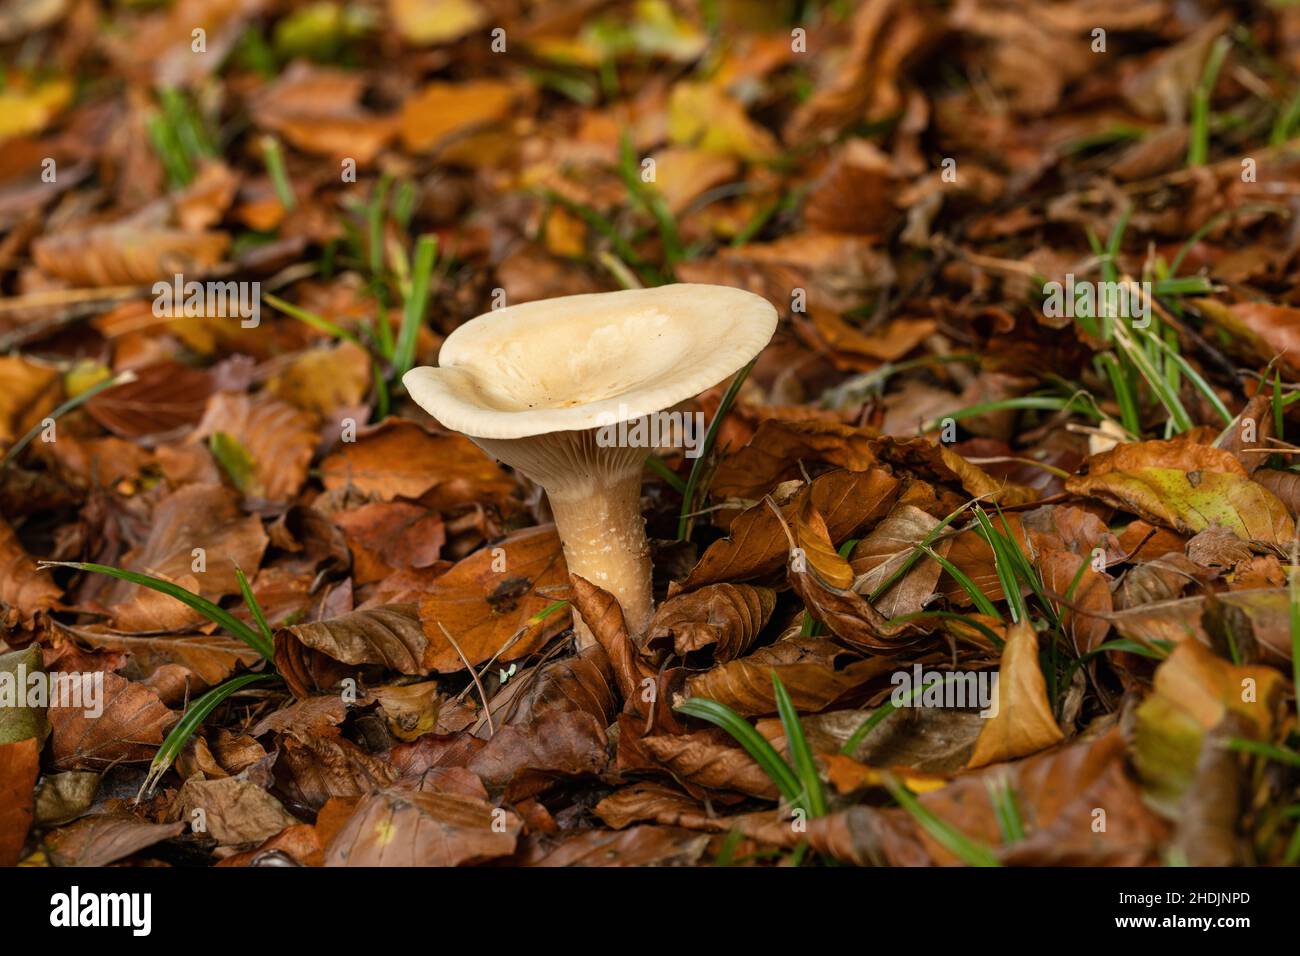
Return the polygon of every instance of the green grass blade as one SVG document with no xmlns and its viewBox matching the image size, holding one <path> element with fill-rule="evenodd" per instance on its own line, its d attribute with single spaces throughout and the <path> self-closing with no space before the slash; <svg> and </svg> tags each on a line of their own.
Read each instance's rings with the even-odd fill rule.
<svg viewBox="0 0 1300 956">
<path fill-rule="evenodd" d="M 827 808 L 825 795 L 812 753 L 805 736 L 797 713 L 785 688 L 776 672 L 772 671 L 771 675 L 779 715 L 782 723 L 795 772 L 802 782 L 802 789 L 807 798 L 806 811 L 811 818 L 824 816 Z"/>
<path fill-rule="evenodd" d="M 215 603 L 171 582 L 145 574 L 104 565 L 84 562 L 40 562 L 41 567 L 68 567 L 83 571 L 105 574 L 116 579 L 143 586 L 175 598 L 225 629 L 231 634 L 251 647 L 268 660 L 273 657 L 273 645 L 262 636 Z"/>
<path fill-rule="evenodd" d="M 951 825 L 939 818 L 921 804 L 912 793 L 889 774 L 884 774 L 884 784 L 894 798 L 933 839 L 968 865 L 982 867 L 997 867 L 1001 865 L 993 851 L 979 842 L 973 840 Z"/>
<path fill-rule="evenodd" d="M 1272 761 L 1293 767 L 1300 767 L 1300 753 L 1283 746 L 1239 737 L 1233 737 L 1225 742 L 1225 747 L 1230 750 L 1262 757 Z"/>
<path fill-rule="evenodd" d="M 986 783 L 995 812 L 1004 844 L 1009 844 L 1024 839 L 1025 833 L 1023 821 L 1009 778 L 1004 774 L 998 780 L 990 779 Z"/>
<path fill-rule="evenodd" d="M 358 337 L 349 331 L 314 313 L 294 305 L 270 293 L 265 293 L 262 298 L 270 305 L 279 311 L 310 326 L 332 338 L 343 339 L 365 347 Z"/>
<path fill-rule="evenodd" d="M 296 206 L 296 197 L 290 181 L 285 163 L 283 150 L 278 138 L 266 134 L 260 142 L 266 167 L 279 203 L 286 211 L 293 210 Z"/>
<path fill-rule="evenodd" d="M 722 422 L 734 403 L 744 382 L 758 359 L 754 359 L 736 373 L 723 396 L 718 409 L 708 428 L 699 454 L 694 461 L 686 485 L 678 527 L 678 541 L 684 541 L 689 536 L 699 484 L 706 461 L 710 458 Z"/>
<path fill-rule="evenodd" d="M 437 253 L 437 238 L 433 235 L 421 235 L 417 242 L 410 294 L 405 303 L 402 322 L 394 352 L 394 376 L 399 380 L 413 365 L 418 334 L 428 310 L 430 280 Z"/>
<path fill-rule="evenodd" d="M 1209 129 L 1210 101 L 1221 68 L 1231 45 L 1231 40 L 1225 35 L 1218 38 L 1213 45 L 1208 56 L 1198 85 L 1193 94 L 1190 123 L 1191 133 L 1187 158 L 1187 166 L 1203 165 L 1207 162 L 1209 149 Z"/>
<path fill-rule="evenodd" d="M 943 568 L 967 593 L 978 610 L 982 613 L 1001 621 L 1002 617 L 990 600 L 971 580 L 967 575 L 941 555 L 928 548 L 924 551 Z"/>
<path fill-rule="evenodd" d="M 726 731 L 745 749 L 771 779 L 785 799 L 791 803 L 797 803 L 803 790 L 797 775 L 765 738 L 737 713 L 725 705 L 708 699 L 691 698 L 677 705 L 673 710 L 710 722 Z"/>
<path fill-rule="evenodd" d="M 273 648 L 273 635 L 260 606 L 242 569 L 236 566 L 235 573 L 243 598 L 267 645 Z"/>
<path fill-rule="evenodd" d="M 167 735 L 151 763 L 147 776 L 140 789 L 137 799 L 150 796 L 157 783 L 174 762 L 198 728 L 217 706 L 238 691 L 253 683 L 279 677 L 273 673 L 248 673 L 231 679 L 207 692 L 192 703 L 177 724 Z"/>
</svg>

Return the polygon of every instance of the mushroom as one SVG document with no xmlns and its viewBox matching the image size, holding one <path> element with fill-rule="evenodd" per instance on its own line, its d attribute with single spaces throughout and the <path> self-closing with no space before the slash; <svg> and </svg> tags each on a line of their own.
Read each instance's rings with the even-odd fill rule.
<svg viewBox="0 0 1300 956">
<path fill-rule="evenodd" d="M 469 320 L 448 336 L 441 347 L 438 367 L 417 367 L 402 379 L 412 399 L 446 427 L 467 435 L 489 454 L 530 477 L 546 490 L 569 570 L 606 590 L 619 602 L 632 635 L 643 634 L 653 612 L 650 554 L 639 504 L 644 463 L 656 443 L 646 440 L 664 432 L 659 415 L 730 376 L 757 355 L 770 339 L 778 323 L 775 309 L 763 297 L 727 286 L 676 284 L 653 288 L 559 297 L 503 308 Z M 581 645 L 593 642 L 589 629 L 579 620 L 574 627 Z M 668 413 L 669 425 L 682 421 Z"/>
</svg>

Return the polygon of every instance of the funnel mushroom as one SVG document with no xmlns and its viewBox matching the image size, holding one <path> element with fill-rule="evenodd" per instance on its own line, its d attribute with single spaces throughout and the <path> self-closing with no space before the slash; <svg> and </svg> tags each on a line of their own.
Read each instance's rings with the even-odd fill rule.
<svg viewBox="0 0 1300 956">
<path fill-rule="evenodd" d="M 413 368 L 402 378 L 411 397 L 442 424 L 471 438 L 490 455 L 524 473 L 546 490 L 569 570 L 605 589 L 619 601 L 631 634 L 643 633 L 653 611 L 650 556 L 639 502 L 644 461 L 656 443 L 645 439 L 662 433 L 656 415 L 722 381 L 760 353 L 778 324 L 776 311 L 763 297 L 730 287 L 680 283 L 649 289 L 569 296 L 511 306 L 479 316 L 456 329 L 442 344 L 438 367 Z M 581 643 L 591 642 L 589 630 L 579 620 L 575 626 Z"/>
</svg>

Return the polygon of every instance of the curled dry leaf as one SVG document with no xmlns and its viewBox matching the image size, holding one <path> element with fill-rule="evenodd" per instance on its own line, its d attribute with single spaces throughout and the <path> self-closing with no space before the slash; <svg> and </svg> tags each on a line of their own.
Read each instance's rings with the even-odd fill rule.
<svg viewBox="0 0 1300 956">
<path fill-rule="evenodd" d="M 1170 818 L 1176 815 L 1181 800 L 1195 782 L 1199 758 L 1211 732 L 1230 716 L 1237 717 L 1240 736 L 1271 743 L 1278 722 L 1285 691 L 1285 678 L 1273 668 L 1258 666 L 1236 666 L 1216 655 L 1197 640 L 1184 640 L 1156 670 L 1153 693 L 1137 707 L 1133 758 L 1150 803 Z"/>
<path fill-rule="evenodd" d="M 820 711 L 855 689 L 892 670 L 893 662 L 883 658 L 864 659 L 825 639 L 792 637 L 760 649 L 749 655 L 687 678 L 684 696 L 705 698 L 725 704 L 745 717 L 775 713 L 776 707 L 771 677 L 774 672 L 786 687 L 796 708 L 802 711 Z"/>
<path fill-rule="evenodd" d="M 498 730 L 485 746 L 471 757 L 466 766 L 480 777 L 489 790 L 503 793 L 506 799 L 514 801 L 544 792 L 561 779 L 599 775 L 609 763 L 605 722 L 584 711 L 553 711 L 526 727 L 507 726 Z"/>
<path fill-rule="evenodd" d="M 667 717 L 672 725 L 671 712 L 664 713 L 666 706 L 664 695 L 657 693 L 663 680 L 656 670 L 638 651 L 628 632 L 620 605 L 610 594 L 575 574 L 570 574 L 574 608 L 588 626 L 597 642 L 604 651 L 623 700 L 638 713 L 645 714 L 645 690 L 647 686 L 656 688 L 656 717 Z"/>
<path fill-rule="evenodd" d="M 846 643 L 860 650 L 873 653 L 891 653 L 906 642 L 899 640 L 907 629 L 905 625 L 892 624 L 861 595 L 852 589 L 855 573 L 848 561 L 839 555 L 832 544 L 824 521 L 806 499 L 796 516 L 794 537 L 799 549 L 798 558 L 791 561 L 789 580 L 811 615 Z"/>
<path fill-rule="evenodd" d="M 711 544 L 676 591 L 692 590 L 707 584 L 755 580 L 768 577 L 780 571 L 788 557 L 789 541 L 780 521 L 767 504 L 762 501 L 739 515 L 731 524 L 729 537 Z M 824 520 L 832 540 L 841 540 L 890 507 L 898 493 L 899 482 L 883 470 L 875 469 L 867 472 L 836 470 L 816 478 L 791 501 L 780 509 L 788 522 L 807 498 Z"/>
<path fill-rule="evenodd" d="M 36 613 L 49 610 L 61 599 L 62 592 L 48 571 L 39 569 L 33 559 L 27 554 L 13 529 L 0 516 L 0 604 L 3 610 L 14 610 L 23 624 L 28 625 Z"/>
<path fill-rule="evenodd" d="M 1041 551 L 1037 556 L 1035 565 L 1040 574 L 1043 585 L 1061 618 L 1062 627 L 1078 654 L 1085 654 L 1093 650 L 1104 641 L 1110 629 L 1108 617 L 1112 610 L 1112 599 L 1109 577 L 1095 570 L 1088 558 L 1066 551 L 1052 549 Z M 1059 595 L 1068 605 L 1054 600 L 1051 595 Z"/>
<path fill-rule="evenodd" d="M 311 623 L 292 625 L 278 630 L 277 637 L 281 642 L 291 639 L 334 660 L 351 665 L 380 665 L 403 674 L 420 675 L 429 673 L 424 661 L 429 649 L 417 608 L 414 604 L 396 604 L 351 612 L 339 617 Z"/>
<path fill-rule="evenodd" d="M 915 552 L 916 548 L 938 525 L 938 520 L 914 505 L 900 503 L 853 548 L 849 558 L 855 576 L 853 588 L 862 595 L 871 595 L 905 565 Z M 896 582 L 887 589 L 875 603 L 876 609 L 888 619 L 921 611 L 934 595 L 942 569 L 934 560 L 923 556 Z M 941 555 L 947 554 L 951 542 L 946 539 L 933 542 L 932 548 Z"/>
<path fill-rule="evenodd" d="M 1052 712 L 1039 659 L 1038 635 L 1028 622 L 1022 621 L 1009 628 L 999 668 L 997 686 L 998 710 L 987 721 L 981 732 L 968 765 L 974 768 L 1026 756 L 1058 743 L 1064 736 Z"/>
<path fill-rule="evenodd" d="M 211 780 L 195 777 L 186 781 L 177 797 L 177 805 L 182 822 L 194 820 L 194 810 L 201 810 L 206 833 L 222 845 L 242 844 L 263 841 L 300 822 L 287 811 L 278 800 L 255 782 L 235 777 Z"/>
<path fill-rule="evenodd" d="M 822 462 L 856 472 L 868 472 L 876 463 L 873 441 L 877 434 L 873 429 L 852 427 L 837 422 L 815 421 L 787 421 L 769 419 L 762 422 L 746 447 L 722 459 L 709 486 L 713 497 L 731 497 L 756 501 L 782 481 L 797 479 L 802 476 L 801 465 L 805 467 Z"/>
<path fill-rule="evenodd" d="M 779 794 L 774 783 L 748 753 L 730 738 L 710 729 L 684 735 L 669 734 L 641 737 L 636 744 L 649 753 L 659 765 L 683 785 L 700 793 L 710 790 L 734 790 L 760 799 L 776 800 Z"/>
<path fill-rule="evenodd" d="M 646 641 L 647 649 L 658 651 L 672 650 L 679 658 L 705 651 L 714 663 L 723 663 L 743 655 L 754 643 L 775 607 L 776 595 L 771 589 L 747 585 L 717 584 L 671 598 L 658 608 L 649 626 Z"/>
</svg>

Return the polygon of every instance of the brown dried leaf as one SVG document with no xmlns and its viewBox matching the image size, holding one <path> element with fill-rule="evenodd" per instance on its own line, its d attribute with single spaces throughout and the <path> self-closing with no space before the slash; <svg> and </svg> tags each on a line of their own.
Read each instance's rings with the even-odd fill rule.
<svg viewBox="0 0 1300 956">
<path fill-rule="evenodd" d="M 33 242 L 32 249 L 33 259 L 41 270 L 78 288 L 92 287 L 148 285 L 162 280 L 171 281 L 175 275 L 198 276 L 208 273 L 222 261 L 230 245 L 230 236 L 221 232 L 190 232 L 163 226 L 129 220 L 47 235 Z"/>
<path fill-rule="evenodd" d="M 9 867 L 17 865 L 33 819 L 36 780 L 39 774 L 40 741 L 35 738 L 28 738 L 24 740 L 0 744 L 0 866 Z"/>
<path fill-rule="evenodd" d="M 61 598 L 62 592 L 48 571 L 38 569 L 35 562 L 23 548 L 15 531 L 0 517 L 0 606 L 15 609 L 24 625 L 30 624 L 32 617 L 38 612 L 50 610 Z"/>
<path fill-rule="evenodd" d="M 117 763 L 137 763 L 151 761 L 164 736 L 179 716 L 165 706 L 154 692 L 142 684 L 131 682 L 111 672 L 101 672 L 103 681 L 102 714 L 87 706 L 84 696 L 80 706 L 61 705 L 48 707 L 48 716 L 52 730 L 51 748 L 54 768 L 61 770 L 102 770 Z"/>
<path fill-rule="evenodd" d="M 86 410 L 106 428 L 122 438 L 137 439 L 174 433 L 197 424 L 202 417 L 208 400 L 213 390 L 213 383 L 209 372 L 173 361 L 162 361 L 134 370 L 136 379 L 101 392 L 86 403 Z"/>
<path fill-rule="evenodd" d="M 569 582 L 558 535 L 550 525 L 523 530 L 489 548 L 480 549 L 434 581 L 418 612 L 428 641 L 422 664 L 425 669 L 446 673 L 464 670 L 465 663 L 442 631 L 445 627 L 471 665 L 477 666 L 495 655 L 504 663 L 533 653 L 568 625 L 568 614 L 563 609 L 534 624 L 529 620 L 559 598 L 547 592 Z"/>
<path fill-rule="evenodd" d="M 182 821 L 171 823 L 154 823 L 142 820 L 121 810 L 85 817 L 69 825 L 53 831 L 45 836 L 45 848 L 51 862 L 55 866 L 101 867 L 110 865 L 154 844 L 180 836 L 186 830 L 186 823 Z"/>
<path fill-rule="evenodd" d="M 788 557 L 789 542 L 781 523 L 768 505 L 761 502 L 739 515 L 731 524 L 729 537 L 709 546 L 695 567 L 676 590 L 687 591 L 712 583 L 745 581 L 767 577 L 779 572 Z M 818 477 L 781 509 L 788 522 L 806 498 L 825 521 L 832 541 L 842 540 L 892 504 L 899 491 L 899 482 L 883 470 L 874 469 L 867 472 L 837 470 Z"/>
<path fill-rule="evenodd" d="M 430 671 L 424 660 L 429 651 L 417 606 L 412 604 L 396 604 L 352 612 L 335 618 L 281 628 L 276 635 L 280 642 L 291 639 L 334 660 L 351 665 L 380 665 L 403 674 L 422 675 Z"/>
<path fill-rule="evenodd" d="M 776 595 L 771 589 L 747 585 L 716 584 L 670 598 L 658 608 L 647 630 L 646 647 L 653 650 L 670 650 L 681 658 L 704 651 L 714 663 L 723 663 L 741 656 L 753 645 L 775 607 Z"/>
<path fill-rule="evenodd" d="M 687 678 L 683 696 L 707 698 L 725 704 L 745 717 L 775 713 L 775 700 L 771 678 L 774 671 L 786 687 L 796 708 L 805 712 L 819 711 L 834 703 L 849 691 L 892 669 L 896 664 L 884 658 L 863 659 L 828 640 L 816 638 L 792 637 L 760 649 L 750 655 Z"/>
<path fill-rule="evenodd" d="M 300 822 L 285 810 L 281 803 L 261 786 L 249 780 L 232 777 L 210 780 L 193 777 L 186 781 L 176 799 L 182 821 L 192 821 L 194 809 L 201 810 L 206 832 L 222 846 L 263 841 Z"/>
<path fill-rule="evenodd" d="M 397 419 L 389 419 L 359 434 L 357 440 L 321 462 L 322 480 L 327 490 L 351 488 L 386 501 L 396 497 L 419 498 L 433 491 L 440 502 L 505 501 L 515 492 L 514 482 L 468 438 L 458 434 L 430 432 L 414 422 Z M 432 507 L 440 508 L 439 502 L 425 501 Z"/>
<path fill-rule="evenodd" d="M 326 866 L 455 866 L 481 862 L 513 853 L 522 824 L 518 817 L 504 810 L 499 811 L 482 799 L 455 794 L 386 789 L 365 797 L 325 849 Z"/>
<path fill-rule="evenodd" d="M 213 601 L 240 591 L 234 568 L 239 567 L 248 573 L 258 567 L 268 541 L 257 516 L 244 514 L 229 491 L 218 485 L 194 484 L 180 488 L 155 505 L 149 536 L 143 547 L 122 557 L 122 567 L 178 583 Z M 168 596 L 127 582 L 115 582 L 101 600 L 113 610 L 113 627 L 123 631 L 176 631 L 204 620 L 196 611 Z M 195 549 L 201 549 L 202 563 L 198 565 Z"/>
<path fill-rule="evenodd" d="M 314 416 L 277 399 L 265 395 L 253 396 L 219 391 L 210 398 L 206 410 L 191 439 L 195 441 L 205 440 L 218 433 L 223 433 L 237 440 L 252 460 L 253 472 L 248 486 L 240 489 L 250 496 L 276 502 L 290 501 L 296 495 L 306 481 L 308 467 L 318 441 L 317 422 Z"/>
<path fill-rule="evenodd" d="M 1061 741 L 1064 736 L 1053 715 L 1039 658 L 1037 633 L 1026 620 L 1010 627 L 1003 650 L 997 685 L 998 709 L 981 731 L 968 766 L 974 768 L 1027 756 Z"/>
</svg>

